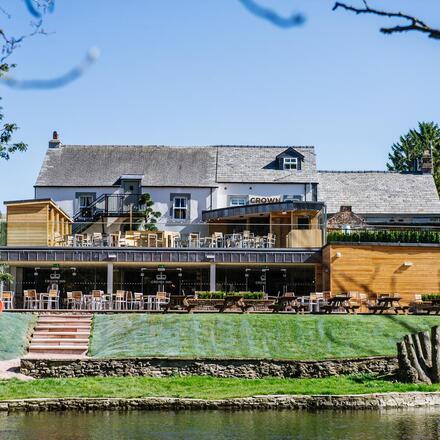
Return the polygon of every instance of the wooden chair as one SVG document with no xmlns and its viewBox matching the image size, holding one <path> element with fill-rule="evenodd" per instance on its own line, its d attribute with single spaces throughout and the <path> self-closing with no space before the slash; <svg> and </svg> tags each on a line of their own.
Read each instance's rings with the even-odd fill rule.
<svg viewBox="0 0 440 440">
<path fill-rule="evenodd" d="M 24 290 L 23 295 L 23 305 L 25 309 L 34 309 L 38 308 L 38 303 L 39 303 L 37 295 L 37 291 L 34 289 L 30 289 L 28 290 Z"/>
<path fill-rule="evenodd" d="M 3 291 L 0 295 L 0 299 L 1 299 L 4 305 L 5 309 L 14 309 L 14 293 L 11 291 Z"/>
<path fill-rule="evenodd" d="M 136 292 L 135 292 L 132 297 L 131 300 L 131 309 L 135 309 L 142 310 L 144 309 L 144 298 L 142 293 Z"/>
<path fill-rule="evenodd" d="M 72 291 L 72 308 L 77 309 L 82 309 L 84 303 L 82 291 Z"/>
<path fill-rule="evenodd" d="M 92 246 L 99 247 L 103 245 L 103 238 L 102 233 L 93 233 L 91 238 L 92 242 Z"/>
<path fill-rule="evenodd" d="M 189 236 L 189 247 L 192 248 L 199 248 L 200 246 L 200 234 L 198 233 L 190 233 Z"/>
<path fill-rule="evenodd" d="M 156 310 L 160 310 L 162 305 L 163 305 L 169 302 L 169 300 L 170 294 L 169 294 L 165 292 L 157 292 L 156 295 L 154 303 L 154 307 Z"/>
<path fill-rule="evenodd" d="M 117 290 L 116 295 L 115 293 L 114 308 L 117 310 L 126 310 L 127 308 L 127 298 L 126 291 L 122 290 Z"/>
<path fill-rule="evenodd" d="M 270 248 L 274 247 L 276 242 L 276 238 L 275 234 L 271 233 L 268 233 L 266 238 L 265 241 L 265 246 L 266 248 Z"/>
<path fill-rule="evenodd" d="M 104 292 L 101 290 L 92 290 L 91 295 L 91 301 L 90 305 L 92 310 L 103 310 L 106 300 L 104 296 Z"/>
<path fill-rule="evenodd" d="M 54 289 L 50 289 L 47 295 L 48 296 L 43 297 L 43 308 L 52 309 L 59 309 L 60 307 L 60 298 L 59 291 Z"/>
</svg>

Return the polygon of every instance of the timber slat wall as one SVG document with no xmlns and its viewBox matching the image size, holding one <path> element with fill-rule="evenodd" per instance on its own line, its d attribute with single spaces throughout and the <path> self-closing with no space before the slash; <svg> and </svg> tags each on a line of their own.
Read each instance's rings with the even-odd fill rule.
<svg viewBox="0 0 440 440">
<path fill-rule="evenodd" d="M 72 221 L 52 200 L 32 200 L 30 201 L 6 202 L 7 210 L 7 246 L 55 246 L 66 235 L 71 234 L 71 227 Z"/>
<path fill-rule="evenodd" d="M 7 246 L 13 246 L 25 245 L 34 246 L 48 246 L 48 234 L 47 230 L 48 218 L 48 205 L 38 205 L 26 205 L 8 206 L 7 215 L 7 221 L 8 225 L 7 232 Z"/>
<path fill-rule="evenodd" d="M 367 245 L 332 244 L 323 248 L 323 260 L 325 271 L 323 276 L 325 289 L 329 289 L 334 293 L 342 293 L 352 291 L 372 294 L 399 293 L 406 303 L 414 299 L 414 294 L 433 293 L 440 293 L 440 247 L 431 246 L 392 246 L 379 244 Z M 412 266 L 404 266 L 405 262 L 412 263 Z M 335 255 L 339 253 L 339 258 Z"/>
</svg>

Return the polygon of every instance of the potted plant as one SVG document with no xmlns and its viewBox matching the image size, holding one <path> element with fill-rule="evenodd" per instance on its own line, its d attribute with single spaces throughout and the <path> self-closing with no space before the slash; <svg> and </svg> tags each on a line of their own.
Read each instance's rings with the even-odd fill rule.
<svg viewBox="0 0 440 440">
<path fill-rule="evenodd" d="M 149 193 L 145 193 L 140 196 L 139 200 L 141 221 L 139 226 L 139 230 L 150 231 L 157 231 L 157 225 L 156 227 L 157 220 L 161 217 L 161 213 L 153 209 L 154 202 L 151 197 Z"/>
</svg>

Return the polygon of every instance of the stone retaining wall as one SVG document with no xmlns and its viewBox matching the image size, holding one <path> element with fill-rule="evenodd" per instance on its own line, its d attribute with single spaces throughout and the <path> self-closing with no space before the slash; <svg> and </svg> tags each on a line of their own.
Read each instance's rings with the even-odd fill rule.
<svg viewBox="0 0 440 440">
<path fill-rule="evenodd" d="M 0 411 L 55 411 L 74 410 L 78 411 L 99 410 L 128 410 L 132 409 L 141 410 L 224 410 L 303 409 L 313 410 L 320 409 L 346 410 L 363 409 L 405 408 L 440 406 L 440 392 L 431 393 L 413 392 L 411 393 L 389 393 L 358 395 L 348 395 L 330 396 L 326 395 L 306 396 L 288 395 L 262 396 L 217 400 L 211 400 L 180 398 L 162 398 L 158 397 L 130 399 L 116 398 L 76 398 L 54 399 L 35 399 L 0 401 Z"/>
<path fill-rule="evenodd" d="M 398 363 L 396 357 L 372 357 L 360 359 L 341 359 L 318 361 L 265 360 L 257 359 L 200 359 L 144 358 L 118 359 L 79 359 L 75 360 L 39 359 L 22 359 L 20 369 L 22 374 L 38 378 L 51 377 L 65 378 L 70 377 L 99 376 L 107 377 L 116 376 L 138 376 L 161 377 L 176 375 L 184 376 L 195 375 L 234 378 L 252 378 L 275 377 L 298 378 L 316 378 L 336 375 L 366 373 L 378 375 L 393 375 L 397 373 Z"/>
</svg>

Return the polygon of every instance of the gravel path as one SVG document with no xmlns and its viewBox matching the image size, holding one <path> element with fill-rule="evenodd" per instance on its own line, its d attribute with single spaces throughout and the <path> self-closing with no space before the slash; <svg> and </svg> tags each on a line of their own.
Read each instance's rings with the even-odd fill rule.
<svg viewBox="0 0 440 440">
<path fill-rule="evenodd" d="M 20 359 L 11 359 L 13 360 L 0 361 L 0 379 L 10 379 L 29 380 L 33 380 L 33 378 L 29 376 L 24 375 L 19 372 Z"/>
</svg>

